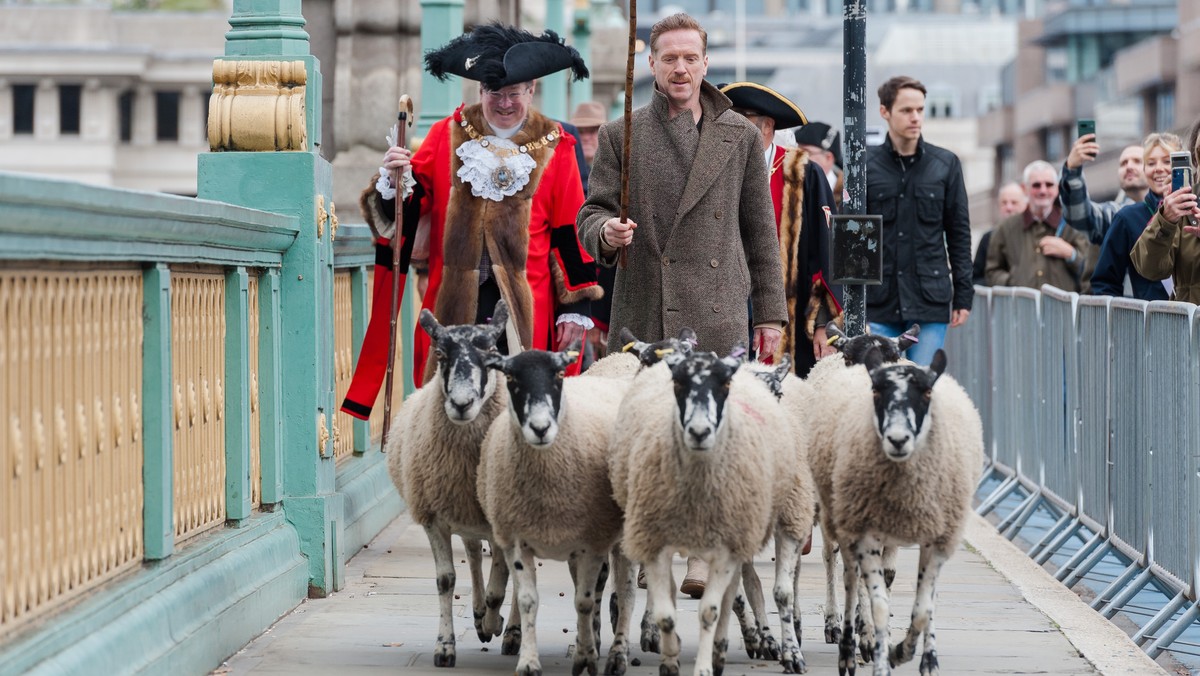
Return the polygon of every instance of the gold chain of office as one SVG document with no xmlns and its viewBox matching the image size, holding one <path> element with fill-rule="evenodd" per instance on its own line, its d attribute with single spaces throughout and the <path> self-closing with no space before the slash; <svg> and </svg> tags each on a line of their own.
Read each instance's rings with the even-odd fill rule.
<svg viewBox="0 0 1200 676">
<path fill-rule="evenodd" d="M 559 138 L 558 130 L 552 131 L 536 141 L 513 148 L 500 148 L 493 145 L 487 138 L 480 133 L 464 118 L 460 123 L 470 138 L 495 155 L 502 158 L 515 156 L 532 152 L 548 145 Z"/>
</svg>

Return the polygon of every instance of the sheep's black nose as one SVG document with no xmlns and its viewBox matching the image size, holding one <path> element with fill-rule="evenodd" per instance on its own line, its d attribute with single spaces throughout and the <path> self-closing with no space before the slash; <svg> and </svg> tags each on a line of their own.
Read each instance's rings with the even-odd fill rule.
<svg viewBox="0 0 1200 676">
<path fill-rule="evenodd" d="M 456 402 L 458 401 L 451 400 L 451 404 L 457 413 L 461 415 L 465 414 L 470 407 L 470 402 L 462 403 Z"/>
<path fill-rule="evenodd" d="M 890 436 L 887 437 L 889 441 L 895 448 L 895 449 L 899 450 L 903 447 L 907 440 L 907 437 L 902 437 L 898 438 Z"/>
<path fill-rule="evenodd" d="M 703 442 L 711 433 L 711 428 L 706 428 L 699 431 L 693 428 L 689 428 L 689 433 L 696 442 Z"/>
<path fill-rule="evenodd" d="M 531 422 L 529 425 L 531 430 L 536 434 L 539 439 L 545 438 L 550 426 L 548 423 L 543 426 L 539 426 L 536 424 Z"/>
</svg>

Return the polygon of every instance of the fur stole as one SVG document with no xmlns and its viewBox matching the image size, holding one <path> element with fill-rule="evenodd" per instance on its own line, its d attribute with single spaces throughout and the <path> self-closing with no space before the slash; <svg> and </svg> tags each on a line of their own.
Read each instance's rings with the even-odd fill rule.
<svg viewBox="0 0 1200 676">
<path fill-rule="evenodd" d="M 803 230 L 804 200 L 804 179 L 809 156 L 803 149 L 793 148 L 785 152 L 781 169 L 783 173 L 783 190 L 780 208 L 779 238 L 783 277 L 789 324 L 788 329 L 783 332 L 779 354 L 794 354 L 795 344 L 795 331 L 799 329 L 796 311 L 799 274 L 802 262 L 798 260 L 800 238 Z"/>
</svg>

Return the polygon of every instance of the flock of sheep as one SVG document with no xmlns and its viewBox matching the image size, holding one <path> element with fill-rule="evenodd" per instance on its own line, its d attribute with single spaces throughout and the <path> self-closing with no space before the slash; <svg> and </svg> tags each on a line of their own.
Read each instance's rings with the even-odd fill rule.
<svg viewBox="0 0 1200 676">
<path fill-rule="evenodd" d="M 899 359 L 915 331 L 897 341 L 869 336 L 848 338 L 831 327 L 840 354 L 821 360 L 805 380 L 790 374 L 788 366 L 746 363 L 744 349 L 725 356 L 694 350 L 694 333 L 647 345 L 626 334 L 627 349 L 600 360 L 581 376 L 563 377 L 575 354 L 532 351 L 504 357 L 494 348 L 508 318 L 502 302 L 489 326 L 443 326 L 426 310 L 419 323 L 431 337 L 439 368 L 433 379 L 404 402 L 385 447 L 389 470 L 415 522 L 425 527 L 434 554 L 440 609 L 434 665 L 454 667 L 452 533 L 462 538 L 470 566 L 474 625 L 481 642 L 500 635 L 504 654 L 518 654 L 517 675 L 541 674 L 536 635 L 538 600 L 535 557 L 569 562 L 578 625 L 572 673 L 598 673 L 601 599 L 609 576 L 615 580 L 610 617 L 614 636 L 603 671 L 620 676 L 628 668 L 637 563 L 645 568 L 648 604 L 640 626 L 640 648 L 661 654 L 660 674 L 678 675 L 680 652 L 671 561 L 676 552 L 706 560 L 710 575 L 698 608 L 700 627 L 694 674 L 721 675 L 728 650 L 727 619 L 735 609 L 750 656 L 778 659 L 785 673 L 804 673 L 797 591 L 799 554 L 818 517 L 826 539 L 825 640 L 839 645 L 839 673 L 855 673 L 858 651 L 878 676 L 911 659 L 922 636 L 921 675 L 938 673 L 933 616 L 935 584 L 940 568 L 956 549 L 984 457 L 980 419 L 967 394 L 945 372 L 946 357 L 940 350 L 929 368 Z M 897 545 L 920 545 L 918 581 L 910 628 L 902 641 L 888 648 L 889 593 Z M 770 628 L 752 558 L 774 539 L 775 598 L 780 620 L 778 641 Z M 837 550 L 842 552 L 844 603 L 840 617 L 835 592 Z M 486 590 L 482 570 L 482 540 L 491 542 L 493 557 Z M 500 612 L 510 574 L 515 584 L 508 620 Z"/>
</svg>

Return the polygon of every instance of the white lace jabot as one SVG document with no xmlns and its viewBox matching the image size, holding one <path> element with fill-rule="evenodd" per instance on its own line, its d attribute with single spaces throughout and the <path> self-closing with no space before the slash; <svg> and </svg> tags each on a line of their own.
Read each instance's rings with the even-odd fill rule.
<svg viewBox="0 0 1200 676">
<path fill-rule="evenodd" d="M 536 161 L 526 153 L 519 153 L 517 145 L 508 140 L 489 135 L 484 138 L 488 146 L 474 139 L 464 142 L 455 151 L 464 164 L 456 173 L 460 179 L 470 185 L 474 196 L 499 201 L 516 194 L 528 184 L 532 172 L 537 166 Z M 506 157 L 502 157 L 488 147 L 514 153 Z"/>
</svg>

